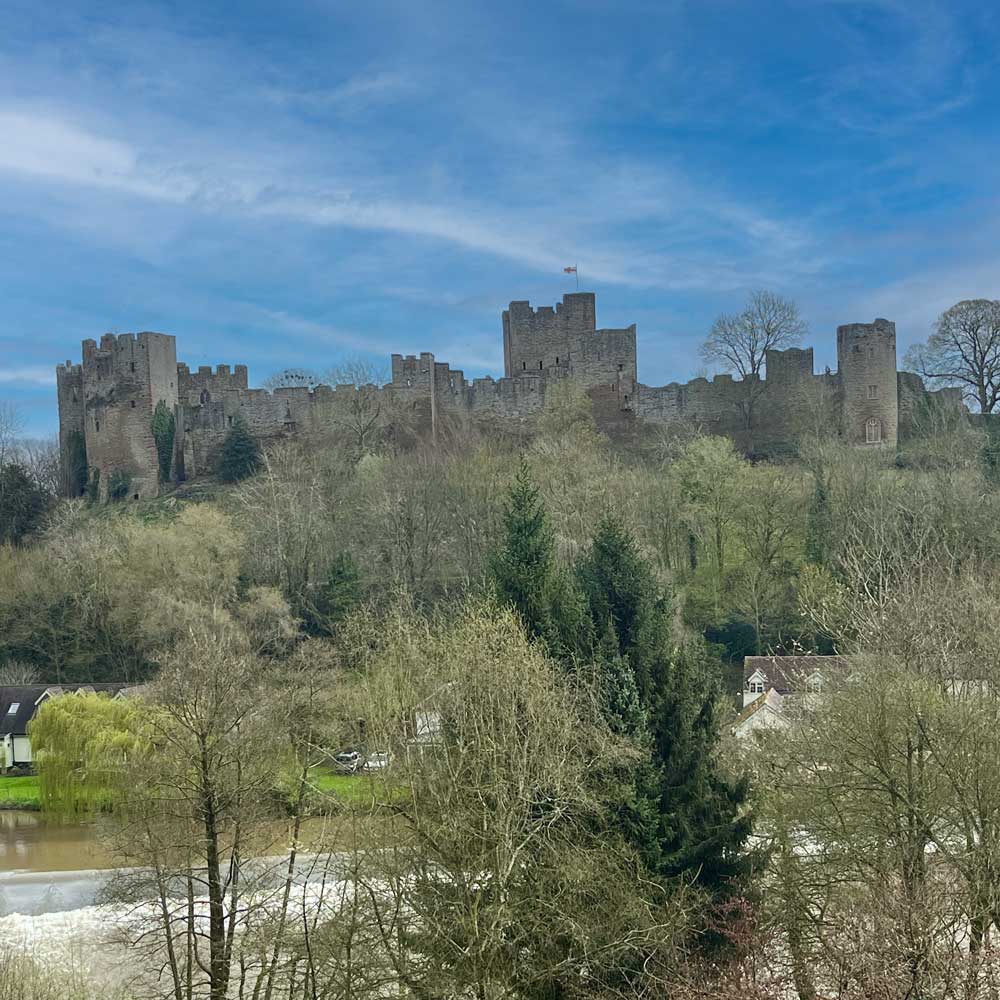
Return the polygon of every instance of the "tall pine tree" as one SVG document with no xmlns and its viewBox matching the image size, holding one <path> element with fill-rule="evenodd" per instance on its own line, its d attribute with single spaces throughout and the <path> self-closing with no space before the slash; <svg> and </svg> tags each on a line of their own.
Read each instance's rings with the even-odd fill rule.
<svg viewBox="0 0 1000 1000">
<path fill-rule="evenodd" d="M 590 620 L 579 592 L 556 565 L 554 534 L 538 490 L 533 482 L 526 462 L 523 458 L 504 507 L 502 545 L 490 563 L 490 577 L 499 599 L 514 606 L 530 637 L 545 641 L 552 655 L 565 660 L 590 647 Z"/>
<path fill-rule="evenodd" d="M 649 798 L 654 802 L 657 821 L 654 832 L 644 823 L 634 825 L 632 841 L 661 877 L 698 885 L 719 902 L 743 890 L 751 865 L 745 844 L 750 832 L 746 783 L 726 781 L 715 756 L 719 735 L 716 709 L 718 693 L 705 652 L 693 643 L 675 650 L 667 612 L 668 604 L 630 535 L 620 522 L 607 518 L 599 526 L 590 550 L 577 569 L 600 639 L 607 684 L 619 683 L 618 695 L 603 694 L 610 725 L 630 701 L 629 688 L 634 685 L 644 717 L 652 770 L 638 769 L 632 777 L 632 798 L 644 814 Z M 626 662 L 634 675 L 633 685 L 620 677 L 621 663 Z"/>
<path fill-rule="evenodd" d="M 602 639 L 610 631 L 619 653 L 628 658 L 641 699 L 646 706 L 652 701 L 656 682 L 652 675 L 656 668 L 660 649 L 668 632 L 665 605 L 647 564 L 642 558 L 632 538 L 617 519 L 606 517 L 599 525 L 590 549 L 578 566 L 577 573 L 596 632 Z"/>
</svg>

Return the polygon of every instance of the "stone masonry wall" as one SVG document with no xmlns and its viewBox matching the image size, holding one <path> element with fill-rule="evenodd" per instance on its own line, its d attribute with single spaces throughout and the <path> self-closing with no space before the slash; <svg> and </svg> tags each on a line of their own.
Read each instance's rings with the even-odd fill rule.
<svg viewBox="0 0 1000 1000">
<path fill-rule="evenodd" d="M 177 403 L 177 370 L 174 338 L 168 335 L 145 332 L 140 334 L 104 335 L 99 346 L 92 340 L 83 341 L 82 377 L 85 413 L 84 426 L 88 466 L 99 474 L 99 494 L 104 497 L 116 472 L 130 478 L 129 495 L 136 498 L 155 497 L 159 490 L 159 464 L 152 432 L 152 419 L 155 405 L 162 400 L 172 412 Z"/>
<path fill-rule="evenodd" d="M 263 443 L 308 428 L 334 426 L 333 411 L 357 390 L 353 385 L 281 388 L 272 392 L 249 388 L 246 365 L 190 368 L 177 362 L 173 336 L 143 332 L 83 341 L 83 364 L 57 367 L 61 446 L 65 457 L 74 431 L 84 431 L 89 466 L 99 472 L 103 494 L 113 473 L 126 470 L 132 477 L 131 495 L 154 496 L 158 489 L 158 464 L 151 428 L 153 410 L 160 400 L 175 409 L 175 476 L 181 479 L 213 472 L 225 437 L 239 420 Z M 637 382 L 636 328 L 597 329 L 594 293 L 567 294 L 557 306 L 533 309 L 528 302 L 512 302 L 502 316 L 506 377 L 466 379 L 463 372 L 427 353 L 391 356 L 392 382 L 364 390 L 388 393 L 432 422 L 445 413 L 520 427 L 531 424 L 542 409 L 548 387 L 570 377 L 588 390 L 600 426 L 621 426 L 636 419 L 655 424 L 683 423 L 747 444 L 742 407 L 748 387 L 725 374 L 655 388 Z M 767 352 L 766 371 L 755 413 L 754 450 L 779 452 L 808 430 L 839 425 L 844 439 L 864 445 L 868 421 L 876 420 L 882 444 L 894 445 L 923 398 L 930 398 L 918 376 L 896 372 L 895 325 L 882 320 L 837 328 L 839 372 L 814 375 L 812 348 Z M 932 395 L 951 405 L 961 406 L 960 394 L 950 390 Z"/>
</svg>

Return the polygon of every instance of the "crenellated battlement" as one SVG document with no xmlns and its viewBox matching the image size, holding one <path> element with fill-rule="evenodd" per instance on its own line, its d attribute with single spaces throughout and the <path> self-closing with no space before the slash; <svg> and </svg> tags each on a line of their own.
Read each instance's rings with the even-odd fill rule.
<svg viewBox="0 0 1000 1000">
<path fill-rule="evenodd" d="M 745 442 L 745 402 L 752 387 L 759 412 L 754 447 L 781 448 L 809 425 L 839 426 L 842 439 L 858 443 L 894 445 L 925 391 L 919 377 L 896 371 L 895 325 L 884 319 L 837 328 L 838 372 L 815 373 L 812 347 L 767 351 L 764 377 L 753 387 L 727 373 L 653 388 L 637 381 L 636 327 L 598 328 L 594 293 L 566 294 L 558 304 L 534 307 L 526 300 L 512 301 L 502 315 L 505 376 L 469 378 L 430 352 L 391 355 L 391 380 L 386 386 L 324 385 L 266 389 L 250 388 L 246 364 L 189 367 L 177 362 L 174 336 L 152 332 L 108 334 L 82 342 L 82 363 L 67 362 L 56 367 L 61 449 L 66 467 L 84 441 L 87 467 L 103 496 L 111 477 L 126 475 L 131 496 L 153 496 L 159 488 L 160 464 L 152 431 L 154 414 L 166 411 L 175 419 L 175 449 L 170 466 L 173 480 L 211 472 L 225 439 L 238 420 L 262 441 L 313 429 L 344 427 L 343 415 L 362 399 L 367 405 L 391 398 L 434 426 L 441 415 L 450 413 L 516 427 L 531 421 L 543 408 L 548 387 L 571 378 L 589 393 L 599 424 L 609 427 L 638 418 L 647 423 L 686 423 Z"/>
</svg>

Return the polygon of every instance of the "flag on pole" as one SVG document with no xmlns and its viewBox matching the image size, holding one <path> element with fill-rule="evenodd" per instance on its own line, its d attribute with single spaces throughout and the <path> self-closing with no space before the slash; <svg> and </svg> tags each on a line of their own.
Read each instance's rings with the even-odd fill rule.
<svg viewBox="0 0 1000 1000">
<path fill-rule="evenodd" d="M 564 273 L 569 274 L 577 274 L 577 266 L 568 266 L 563 269 Z"/>
</svg>

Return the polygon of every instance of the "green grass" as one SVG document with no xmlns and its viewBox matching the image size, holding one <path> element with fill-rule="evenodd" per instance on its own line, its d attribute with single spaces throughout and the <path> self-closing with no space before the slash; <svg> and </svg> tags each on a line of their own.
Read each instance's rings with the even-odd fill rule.
<svg viewBox="0 0 1000 1000">
<path fill-rule="evenodd" d="M 364 775 L 346 775 L 336 773 L 324 768 L 318 767 L 312 770 L 310 774 L 310 783 L 319 791 L 333 795 L 350 804 L 371 800 L 372 790 L 370 779 Z"/>
<path fill-rule="evenodd" d="M 38 776 L 10 777 L 0 776 L 0 808 L 17 808 L 34 809 L 39 807 L 40 802 Z"/>
</svg>

